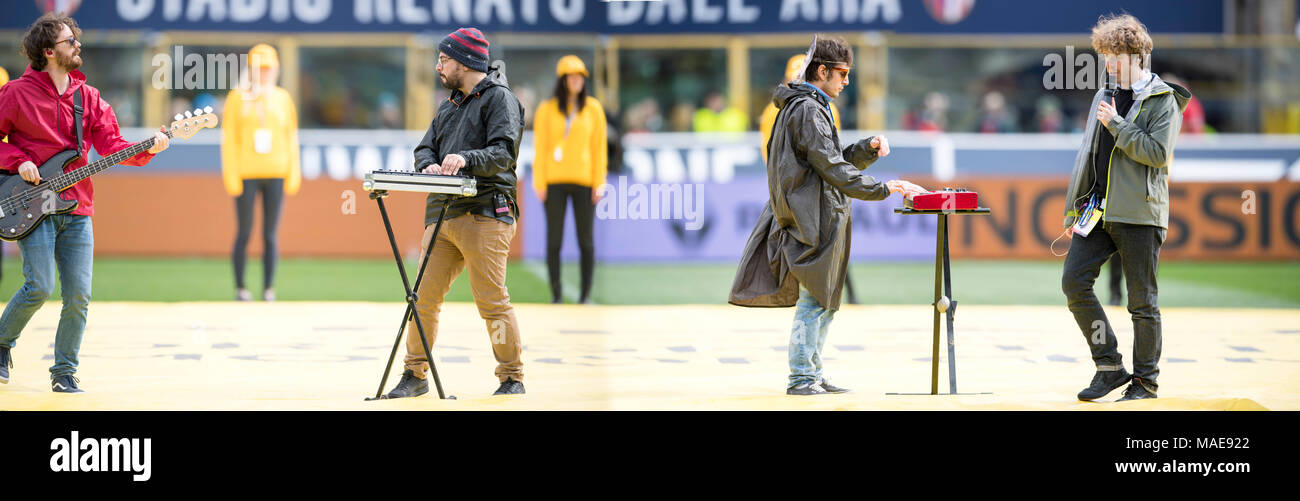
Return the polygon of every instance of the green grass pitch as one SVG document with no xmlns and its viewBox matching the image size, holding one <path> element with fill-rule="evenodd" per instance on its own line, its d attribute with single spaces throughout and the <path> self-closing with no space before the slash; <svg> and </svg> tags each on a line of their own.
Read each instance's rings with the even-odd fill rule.
<svg viewBox="0 0 1300 501">
<path fill-rule="evenodd" d="M 1210 262 L 1178 261 L 1160 263 L 1160 306 L 1300 308 L 1300 262 Z M 233 268 L 228 260 L 211 258 L 129 258 L 97 257 L 94 264 L 93 301 L 226 301 L 234 299 Z M 725 304 L 736 263 L 650 264 L 598 263 L 592 297 L 597 304 Z M 276 293 L 281 301 L 363 301 L 402 302 L 402 283 L 393 260 L 291 259 L 281 260 L 276 277 Z M 1061 261 L 993 261 L 963 260 L 952 263 L 954 296 L 966 304 L 1066 305 L 1060 286 Z M 933 262 L 878 262 L 854 264 L 850 272 L 860 304 L 929 304 L 933 293 Z M 512 262 L 508 270 L 508 284 L 513 302 L 550 302 L 550 294 L 544 262 Z M 0 291 L 7 299 L 22 285 L 21 259 L 11 257 L 4 260 Z M 562 274 L 567 302 L 575 302 L 579 277 L 577 263 L 565 263 Z M 260 297 L 262 271 L 259 259 L 250 258 L 247 282 L 255 297 Z M 472 301 L 466 276 L 462 275 L 451 288 L 449 301 Z M 1109 295 L 1104 269 L 1096 289 L 1103 302 Z M 413 281 L 417 263 L 407 262 L 408 274 Z"/>
</svg>

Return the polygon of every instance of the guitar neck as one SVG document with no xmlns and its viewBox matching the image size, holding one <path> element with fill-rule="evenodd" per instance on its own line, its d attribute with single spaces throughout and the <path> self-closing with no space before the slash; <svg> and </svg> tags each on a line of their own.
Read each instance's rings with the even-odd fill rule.
<svg viewBox="0 0 1300 501">
<path fill-rule="evenodd" d="M 151 137 L 91 163 L 81 168 L 67 172 L 50 180 L 53 185 L 57 187 L 57 191 L 62 191 L 91 176 L 107 169 L 153 147 L 155 143 L 155 139 Z M 170 139 L 174 136 L 170 130 L 164 133 Z"/>
</svg>

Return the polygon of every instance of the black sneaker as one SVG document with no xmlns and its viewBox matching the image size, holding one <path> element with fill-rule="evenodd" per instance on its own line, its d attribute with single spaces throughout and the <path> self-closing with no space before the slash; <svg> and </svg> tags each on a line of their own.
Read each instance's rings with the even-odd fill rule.
<svg viewBox="0 0 1300 501">
<path fill-rule="evenodd" d="M 400 380 L 397 384 L 385 397 L 390 399 L 412 397 L 420 396 L 428 392 L 428 384 L 427 380 L 416 377 L 410 369 L 404 371 Z"/>
<path fill-rule="evenodd" d="M 64 393 L 81 393 L 85 391 L 78 387 L 79 380 L 74 376 L 70 374 L 66 374 L 64 375 L 53 376 L 51 381 L 52 391 Z"/>
<path fill-rule="evenodd" d="M 12 362 L 10 352 L 10 348 L 6 347 L 0 347 L 0 384 L 7 384 L 9 380 L 9 370 L 12 366 Z"/>
<path fill-rule="evenodd" d="M 1078 393 L 1077 398 L 1082 401 L 1091 401 L 1105 396 L 1131 379 L 1130 374 L 1122 368 L 1115 371 L 1097 371 L 1089 387 L 1086 388 Z"/>
<path fill-rule="evenodd" d="M 522 382 L 516 381 L 511 378 L 507 378 L 493 394 L 494 396 L 498 395 L 525 394 L 525 389 Z"/>
<path fill-rule="evenodd" d="M 798 395 L 802 396 L 811 395 L 826 394 L 829 392 L 818 383 L 807 383 L 791 387 L 786 390 L 786 395 Z"/>
<path fill-rule="evenodd" d="M 1151 392 L 1143 385 L 1139 379 L 1134 378 L 1130 384 L 1125 390 L 1123 397 L 1116 401 L 1124 401 L 1146 399 L 1153 399 L 1158 398 L 1156 394 Z"/>
<path fill-rule="evenodd" d="M 830 393 L 845 393 L 850 391 L 850 389 L 835 386 L 829 383 L 829 380 L 823 377 L 818 384 L 827 392 Z"/>
</svg>

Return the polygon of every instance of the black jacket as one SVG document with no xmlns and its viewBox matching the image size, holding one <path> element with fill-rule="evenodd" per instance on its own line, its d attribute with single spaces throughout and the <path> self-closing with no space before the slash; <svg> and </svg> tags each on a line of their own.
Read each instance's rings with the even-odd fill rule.
<svg viewBox="0 0 1300 501">
<path fill-rule="evenodd" d="M 523 130 L 524 109 L 508 87 L 503 61 L 494 61 L 484 79 L 467 95 L 455 89 L 447 102 L 442 102 L 428 131 L 414 151 L 414 170 L 419 171 L 453 153 L 463 156 L 467 164 L 459 173 L 471 175 L 477 179 L 478 196 L 455 199 L 448 209 L 447 219 L 483 209 L 494 215 L 494 197 L 502 195 L 514 206 L 517 183 L 516 166 Z M 425 225 L 435 224 L 448 194 L 430 194 L 427 199 Z M 513 223 L 518 208 L 512 207 L 513 211 L 494 216 L 503 221 Z"/>
<path fill-rule="evenodd" d="M 800 283 L 827 309 L 837 310 L 846 276 L 850 245 L 850 197 L 865 200 L 882 200 L 891 195 L 887 185 L 862 172 L 878 158 L 878 149 L 869 146 L 872 136 L 843 148 L 824 99 L 813 89 L 801 83 L 779 85 L 772 99 L 779 112 L 769 144 L 767 167 L 770 199 L 749 238 L 732 286 L 729 301 L 733 305 L 759 307 L 787 307 L 796 305 Z"/>
</svg>

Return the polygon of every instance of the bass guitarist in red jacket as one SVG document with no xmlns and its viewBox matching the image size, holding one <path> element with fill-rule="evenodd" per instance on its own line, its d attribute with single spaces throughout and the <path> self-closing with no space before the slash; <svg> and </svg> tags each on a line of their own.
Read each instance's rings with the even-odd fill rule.
<svg viewBox="0 0 1300 501">
<path fill-rule="evenodd" d="M 0 89 L 0 138 L 7 135 L 9 143 L 0 143 L 0 168 L 33 184 L 41 183 L 38 165 L 61 151 L 77 149 L 83 157 L 66 165 L 65 172 L 85 167 L 90 145 L 104 157 L 132 145 L 121 137 L 115 114 L 96 89 L 85 83 L 85 75 L 76 70 L 81 64 L 81 32 L 74 20 L 61 13 L 49 13 L 36 20 L 22 39 L 21 47 L 31 64 L 22 76 Z M 94 211 L 92 182 L 88 177 L 60 194 L 60 199 L 79 202 L 75 210 L 64 214 L 49 214 L 31 233 L 17 242 L 23 258 L 24 284 L 9 301 L 0 318 L 0 383 L 7 383 L 12 362 L 10 351 L 33 314 L 42 306 L 53 290 L 56 268 L 62 289 L 62 309 L 55 337 L 55 363 L 50 369 L 53 392 L 82 393 L 74 376 L 78 363 L 78 353 L 86 322 L 91 289 L 93 242 L 91 218 Z M 156 131 L 152 149 L 126 160 L 122 164 L 142 166 L 168 147 L 168 136 Z M 82 144 L 78 144 L 74 120 L 74 102 L 82 103 Z"/>
</svg>

